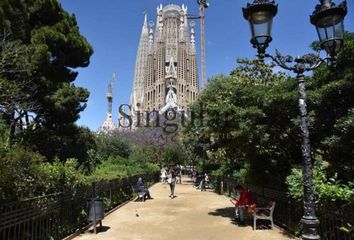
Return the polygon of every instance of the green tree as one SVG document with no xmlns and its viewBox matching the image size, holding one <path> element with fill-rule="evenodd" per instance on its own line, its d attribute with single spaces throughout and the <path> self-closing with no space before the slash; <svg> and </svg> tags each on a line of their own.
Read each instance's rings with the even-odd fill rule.
<svg viewBox="0 0 354 240">
<path fill-rule="evenodd" d="M 315 162 L 314 171 L 314 185 L 317 198 L 321 204 L 336 203 L 337 207 L 349 202 L 354 203 L 354 187 L 353 183 L 354 165 L 354 101 L 352 95 L 354 91 L 354 33 L 346 33 L 344 40 L 344 46 L 338 57 L 337 66 L 334 68 L 324 65 L 314 72 L 313 76 L 308 82 L 308 90 L 310 114 L 311 118 L 311 142 L 313 150 Z M 289 193 L 293 198 L 301 200 L 303 195 L 301 166 L 295 165 L 287 179 Z M 316 48 L 316 42 L 312 45 Z"/>
<path fill-rule="evenodd" d="M 124 158 L 128 158 L 130 155 L 132 151 L 132 147 L 130 143 L 127 140 L 120 136 L 116 135 L 109 135 L 101 134 L 97 136 L 97 150 L 98 158 L 102 161 L 107 160 L 110 156 L 115 157 L 119 156 Z"/>
<path fill-rule="evenodd" d="M 4 99 L 10 95 L 4 93 L 6 89 L 10 89 L 14 97 L 7 100 L 8 104 L 0 106 L 2 117 L 11 128 L 10 136 L 14 137 L 15 132 L 25 131 L 21 127 L 20 121 L 25 119 L 27 128 L 26 134 L 37 134 L 42 139 L 49 138 L 54 135 L 61 146 L 67 137 L 78 137 L 74 135 L 66 135 L 61 133 L 71 133 L 72 125 L 79 117 L 79 113 L 85 109 L 89 93 L 86 89 L 74 86 L 73 82 L 77 76 L 75 68 L 88 66 L 90 57 L 93 51 L 86 39 L 81 35 L 74 15 L 69 15 L 60 5 L 57 0 L 50 0 L 46 1 L 36 0 L 23 1 L 19 0 L 5 0 L 0 2 L 0 26 L 6 36 L 2 36 L 2 40 L 6 38 L 6 44 L 0 48 L 0 56 L 7 61 L 0 65 L 0 83 L 1 91 L 0 98 Z M 49 146 L 50 141 L 44 146 L 36 145 L 36 140 L 28 144 L 32 145 L 49 159 L 53 159 L 60 154 L 56 151 L 46 152 L 46 148 L 55 148 L 55 146 Z M 23 52 L 23 56 L 19 57 L 15 52 Z M 15 87 L 13 83 L 18 83 Z M 27 103 L 32 103 L 29 107 Z"/>
<path fill-rule="evenodd" d="M 187 159 L 185 152 L 179 145 L 169 145 L 171 146 L 166 146 L 162 151 L 162 161 L 163 165 L 169 166 L 174 165 L 184 165 L 186 162 L 186 157 Z"/>
<path fill-rule="evenodd" d="M 204 123 L 190 124 L 184 129 L 183 140 L 187 146 L 197 146 L 199 142 L 209 142 L 214 139 L 214 151 L 210 158 L 220 164 L 219 174 L 230 174 L 241 175 L 254 183 L 278 185 L 284 187 L 285 178 L 290 173 L 292 168 L 297 169 L 301 166 L 302 160 L 299 111 L 296 80 L 281 74 L 274 74 L 271 66 L 248 60 L 243 62 L 228 76 L 219 76 L 211 80 L 209 85 L 202 91 L 192 109 L 197 113 L 204 110 Z M 314 160 L 322 160 L 328 162 L 330 167 L 322 169 L 322 176 L 335 176 L 345 182 L 351 182 L 354 171 L 354 117 L 354 101 L 352 95 L 354 91 L 354 33 L 346 33 L 343 50 L 339 54 L 336 68 L 332 68 L 324 64 L 310 77 L 306 78 L 307 87 L 311 145 Z M 195 153 L 199 149 L 195 147 Z"/>
<path fill-rule="evenodd" d="M 184 130 L 183 141 L 190 145 L 193 141 L 198 152 L 198 143 L 208 143 L 212 146 L 210 150 L 216 153 L 210 154 L 209 161 L 220 164 L 219 174 L 227 174 L 232 175 L 238 170 L 248 165 L 249 181 L 264 183 L 275 181 L 280 182 L 278 178 L 284 178 L 290 167 L 282 161 L 274 161 L 281 159 L 286 159 L 289 153 L 286 148 L 276 147 L 286 138 L 289 142 L 293 139 L 285 135 L 285 131 L 293 131 L 293 124 L 287 125 L 294 114 L 287 115 L 289 106 L 296 104 L 295 84 L 286 81 L 287 77 L 282 73 L 273 73 L 271 65 L 264 64 L 258 61 L 240 60 L 239 65 L 229 76 L 219 76 L 211 80 L 208 85 L 199 95 L 197 101 L 191 108 L 195 113 L 204 112 L 204 122 L 197 121 L 193 124 L 189 124 Z M 276 131 L 286 136 L 281 138 L 272 136 Z M 279 110 L 286 108 L 285 115 L 279 113 Z M 275 172 L 283 168 L 282 176 Z"/>
<path fill-rule="evenodd" d="M 317 154 L 321 155 L 324 160 L 328 161 L 331 166 L 328 170 L 331 174 L 338 173 L 338 177 L 347 181 L 351 180 L 354 173 L 354 103 L 353 93 L 354 91 L 354 33 L 346 33 L 344 41 L 344 47 L 339 55 L 336 68 L 332 68 L 324 66 L 315 71 L 310 87 L 309 96 L 312 102 L 313 117 L 312 141 Z"/>
<path fill-rule="evenodd" d="M 57 131 L 50 129 L 39 128 L 34 131 L 29 130 L 20 135 L 23 140 L 22 144 L 28 148 L 38 152 L 47 157 L 47 160 L 51 162 L 57 161 L 58 159 L 64 162 L 69 158 L 75 158 L 82 167 L 86 173 L 91 172 L 97 163 L 90 155 L 89 151 L 96 151 L 97 145 L 95 133 L 93 133 L 87 128 L 83 127 L 79 127 L 74 124 L 69 124 L 60 131 Z M 50 158 L 47 156 L 53 156 Z"/>
</svg>

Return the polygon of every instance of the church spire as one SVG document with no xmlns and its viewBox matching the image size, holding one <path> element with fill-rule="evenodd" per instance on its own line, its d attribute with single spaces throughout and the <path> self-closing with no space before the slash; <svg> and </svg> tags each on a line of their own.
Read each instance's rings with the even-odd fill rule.
<svg viewBox="0 0 354 240">
<path fill-rule="evenodd" d="M 163 6 L 159 4 L 156 10 L 156 20 L 154 24 L 144 14 L 142 35 L 139 44 L 135 69 L 134 86 L 131 98 L 131 106 L 130 111 L 134 124 L 139 120 L 144 121 L 142 114 L 148 111 L 155 110 L 161 114 L 171 108 L 178 110 L 188 111 L 189 105 L 195 101 L 198 93 L 198 74 L 196 52 L 195 23 L 190 24 L 188 17 L 187 5 L 182 5 L 170 4 Z M 133 124 L 132 130 L 140 126 Z"/>
<path fill-rule="evenodd" d="M 190 24 L 191 30 L 190 29 L 191 39 L 190 41 L 191 45 L 191 54 L 195 54 L 196 53 L 195 42 L 195 31 L 194 26 L 195 28 L 195 23 L 193 20 Z"/>
<path fill-rule="evenodd" d="M 158 42 L 162 42 L 163 40 L 163 8 L 161 3 L 157 8 L 157 19 L 156 26 L 157 24 L 156 28 L 157 40 Z"/>
<path fill-rule="evenodd" d="M 147 15 L 148 15 L 146 11 L 144 13 L 144 25 L 142 26 L 147 26 Z"/>
<path fill-rule="evenodd" d="M 148 53 L 151 54 L 153 53 L 153 45 L 154 41 L 153 32 L 154 23 L 155 22 L 151 21 L 149 23 L 149 40 Z"/>
<path fill-rule="evenodd" d="M 184 42 L 185 40 L 185 30 L 184 23 L 185 25 L 184 21 L 185 19 L 184 15 L 185 14 L 181 15 L 180 20 L 180 27 L 179 40 L 180 42 Z M 184 13 L 183 10 L 182 13 Z"/>
<path fill-rule="evenodd" d="M 142 29 L 138 48 L 135 69 L 133 84 L 133 90 L 131 96 L 132 111 L 133 113 L 137 105 L 142 103 L 144 99 L 144 86 L 145 66 L 147 62 L 148 52 L 149 36 L 149 32 L 147 22 L 147 14 L 145 11 L 144 16 L 144 23 Z"/>
</svg>

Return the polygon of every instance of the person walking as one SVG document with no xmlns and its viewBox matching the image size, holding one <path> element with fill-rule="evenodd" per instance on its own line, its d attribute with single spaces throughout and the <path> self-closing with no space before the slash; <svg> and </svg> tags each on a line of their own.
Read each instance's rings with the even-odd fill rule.
<svg viewBox="0 0 354 240">
<path fill-rule="evenodd" d="M 181 184 L 182 183 L 181 176 L 182 175 L 181 170 L 181 168 L 178 164 L 175 170 L 176 170 L 176 183 L 180 183 Z"/>
<path fill-rule="evenodd" d="M 176 179 L 176 175 L 177 177 L 175 166 L 174 166 L 170 168 L 168 179 L 168 183 L 170 187 L 171 194 L 168 196 L 172 199 L 175 198 L 175 191 Z"/>
<path fill-rule="evenodd" d="M 167 172 L 165 167 L 164 166 L 161 170 L 161 182 L 164 182 L 162 183 L 166 182 L 167 176 Z"/>
<path fill-rule="evenodd" d="M 204 176 L 205 177 L 201 180 L 200 187 L 201 191 L 206 191 L 206 187 L 209 186 L 209 176 L 206 172 Z"/>
</svg>

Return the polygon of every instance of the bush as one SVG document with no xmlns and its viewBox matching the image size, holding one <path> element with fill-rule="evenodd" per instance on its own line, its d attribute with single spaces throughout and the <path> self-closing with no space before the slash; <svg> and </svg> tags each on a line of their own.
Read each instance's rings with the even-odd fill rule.
<svg viewBox="0 0 354 240">
<path fill-rule="evenodd" d="M 354 203 L 354 181 L 343 183 L 340 179 L 339 181 L 336 173 L 332 178 L 328 178 L 326 171 L 329 167 L 329 164 L 325 161 L 317 160 L 314 166 L 313 173 L 313 181 L 315 194 L 317 202 L 321 205 L 326 205 L 334 203 L 338 206 L 350 203 Z M 296 167 L 292 169 L 291 174 L 287 177 L 286 182 L 288 186 L 288 193 L 290 197 L 296 200 L 301 201 L 303 198 L 303 180 L 302 171 L 300 167 Z"/>
<path fill-rule="evenodd" d="M 118 156 L 125 158 L 128 158 L 132 151 L 131 145 L 124 139 L 123 138 L 119 136 L 103 135 L 102 134 L 97 136 L 97 152 L 98 158 L 102 161 L 106 160 L 111 156 L 115 157 Z"/>
<path fill-rule="evenodd" d="M 7 151 L 0 153 L 0 200 L 5 200 L 9 201 L 18 199 L 19 198 L 25 198 L 34 196 L 37 183 L 37 179 L 40 175 L 40 164 L 44 161 L 44 157 L 37 153 L 29 151 L 18 145 L 16 145 Z"/>
<path fill-rule="evenodd" d="M 78 186 L 87 183 L 89 179 L 77 168 L 78 164 L 77 159 L 68 159 L 66 162 L 62 163 L 60 161 L 56 161 L 53 163 L 48 163 L 48 162 L 40 164 L 40 170 L 41 178 L 38 179 L 38 186 L 42 193 L 52 193 L 66 191 L 70 189 L 73 190 Z"/>
<path fill-rule="evenodd" d="M 1 153 L 3 154 L 5 150 L 7 141 L 9 136 L 9 130 L 4 123 L 0 117 L 0 155 Z"/>
<path fill-rule="evenodd" d="M 0 201 L 14 201 L 62 191 L 69 189 L 74 189 L 77 185 L 82 184 L 87 182 L 87 179 L 80 170 L 77 170 L 77 160 L 73 159 L 69 159 L 63 163 L 56 161 L 53 163 L 45 162 L 45 158 L 38 153 L 29 150 L 19 145 L 15 145 L 10 149 L 0 154 Z"/>
<path fill-rule="evenodd" d="M 250 168 L 249 164 L 245 164 L 245 166 L 239 170 L 234 172 L 233 176 L 240 182 L 242 183 L 246 183 L 247 178 L 249 174 L 249 168 Z"/>
<path fill-rule="evenodd" d="M 131 154 L 130 158 L 124 158 L 120 156 L 115 157 L 111 156 L 106 160 L 101 163 L 96 169 L 92 176 L 93 180 L 103 179 L 107 180 L 139 174 L 158 172 L 160 168 L 155 164 L 149 162 L 145 159 L 145 155 L 142 152 L 138 151 Z"/>
</svg>

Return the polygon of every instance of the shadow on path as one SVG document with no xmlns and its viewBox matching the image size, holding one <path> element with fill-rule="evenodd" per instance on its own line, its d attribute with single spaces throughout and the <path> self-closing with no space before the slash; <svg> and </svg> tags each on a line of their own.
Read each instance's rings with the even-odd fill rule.
<svg viewBox="0 0 354 240">
<path fill-rule="evenodd" d="M 214 216 L 219 216 L 227 218 L 229 218 L 231 223 L 240 227 L 252 226 L 253 228 L 253 216 L 248 216 L 246 220 L 245 224 L 239 224 L 237 220 L 235 218 L 235 208 L 233 207 L 228 207 L 224 208 L 221 208 L 217 209 L 216 208 L 214 212 L 210 212 L 207 214 Z M 271 227 L 270 222 L 266 220 L 260 220 L 262 219 L 258 220 L 257 221 L 256 229 L 259 230 L 272 230 Z M 284 231 L 284 235 L 290 236 L 292 235 L 286 234 Z"/>
<path fill-rule="evenodd" d="M 97 226 L 97 229 L 96 227 L 98 235 L 100 232 L 106 232 L 112 227 L 107 226 L 103 226 L 101 227 Z M 92 233 L 95 231 L 92 229 L 88 231 L 91 233 Z"/>
<path fill-rule="evenodd" d="M 237 222 L 235 220 L 235 207 L 228 207 L 224 208 L 215 209 L 215 211 L 207 213 L 210 215 L 215 216 L 219 216 L 227 218 L 229 218 L 231 223 L 237 225 Z"/>
<path fill-rule="evenodd" d="M 188 180 L 184 179 L 182 182 L 183 185 L 185 183 L 190 184 L 194 184 L 194 181 L 192 180 Z"/>
<path fill-rule="evenodd" d="M 234 206 L 230 205 L 229 198 L 214 193 L 210 191 L 202 192 L 192 187 L 190 179 L 183 178 L 182 184 L 176 184 L 176 193 L 177 197 L 173 200 L 167 196 L 171 193 L 167 183 L 159 183 L 155 184 L 149 189 L 154 199 L 143 202 L 136 202 L 130 201 L 104 218 L 105 227 L 103 229 L 97 228 L 98 234 L 92 234 L 92 231 L 80 234 L 75 240 L 162 240 L 179 238 L 185 240 L 228 240 L 232 239 L 243 240 L 258 240 L 262 239 L 271 240 L 286 240 L 291 239 L 284 236 L 279 229 L 253 231 L 251 224 L 244 227 L 238 227 L 234 219 Z"/>
</svg>

